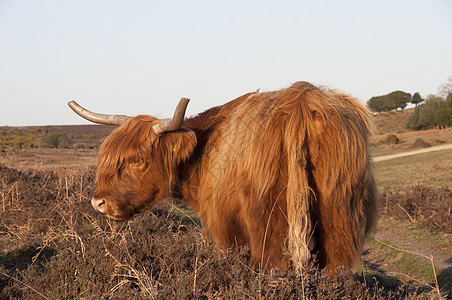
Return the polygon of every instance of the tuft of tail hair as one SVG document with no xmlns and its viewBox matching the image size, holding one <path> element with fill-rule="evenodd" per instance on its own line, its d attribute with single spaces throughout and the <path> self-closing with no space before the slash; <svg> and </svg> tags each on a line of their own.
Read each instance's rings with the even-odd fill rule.
<svg viewBox="0 0 452 300">
<path fill-rule="evenodd" d="M 288 229 L 287 246 L 294 268 L 300 272 L 310 259 L 311 255 L 309 247 L 310 239 L 313 238 L 313 227 L 310 210 L 311 202 L 315 200 L 315 195 L 309 184 L 308 166 L 309 156 L 306 137 L 308 128 L 307 112 L 303 110 L 303 105 L 297 105 L 296 109 L 292 111 L 291 116 L 286 124 L 284 137 L 287 163 L 288 182 L 287 185 L 287 209 Z"/>
</svg>

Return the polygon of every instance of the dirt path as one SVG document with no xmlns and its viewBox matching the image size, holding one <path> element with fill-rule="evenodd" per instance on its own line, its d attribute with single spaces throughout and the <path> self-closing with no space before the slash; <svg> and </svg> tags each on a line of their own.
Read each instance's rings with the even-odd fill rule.
<svg viewBox="0 0 452 300">
<path fill-rule="evenodd" d="M 452 149 L 452 144 L 446 144 L 444 145 L 436 146 L 417 150 L 404 152 L 396 154 L 374 157 L 373 160 L 375 162 L 383 161 L 402 157 L 414 155 L 431 152 L 436 151 L 444 150 L 448 149 Z"/>
<path fill-rule="evenodd" d="M 389 226 L 379 226 L 374 237 L 382 242 L 389 242 L 395 247 L 403 250 L 420 254 L 430 257 L 432 254 L 437 277 L 440 285 L 443 289 L 443 293 L 451 293 L 451 283 L 447 282 L 447 278 L 451 278 L 452 274 L 452 255 L 450 249 L 437 249 L 428 243 L 414 238 L 408 237 L 393 229 Z M 423 281 L 418 274 L 410 274 L 405 271 L 401 271 L 400 267 L 395 267 L 394 264 L 396 264 L 404 252 L 402 250 L 397 256 L 389 257 L 385 254 L 389 249 L 382 248 L 380 249 L 366 242 L 362 257 L 363 264 L 368 268 L 391 278 L 396 278 L 401 282 L 406 282 L 415 278 L 420 279 L 419 284 Z M 430 270 L 431 260 L 408 252 L 408 254 L 419 259 L 419 263 L 424 262 Z"/>
<path fill-rule="evenodd" d="M 443 272 L 452 272 L 452 254 L 447 255 L 447 249 L 439 249 L 425 242 L 421 241 L 417 239 L 405 236 L 396 230 L 392 229 L 391 227 L 382 225 L 377 228 L 377 232 L 375 233 L 374 238 L 384 242 L 385 241 L 389 242 L 396 247 L 405 251 L 411 252 L 423 255 L 429 257 L 432 255 L 435 266 Z M 430 263 L 430 260 L 424 257 L 415 255 L 416 257 L 426 262 L 426 263 Z"/>
</svg>

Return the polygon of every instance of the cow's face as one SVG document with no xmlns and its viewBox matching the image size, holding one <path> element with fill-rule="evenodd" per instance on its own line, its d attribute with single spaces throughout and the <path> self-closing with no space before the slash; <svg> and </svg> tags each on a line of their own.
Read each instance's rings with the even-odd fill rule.
<svg viewBox="0 0 452 300">
<path fill-rule="evenodd" d="M 182 128 L 176 131 L 163 133 L 156 135 L 152 128 L 160 121 L 150 116 L 138 116 L 124 123 L 105 140 L 99 152 L 97 176 L 97 186 L 91 202 L 95 210 L 104 214 L 111 219 L 119 221 L 127 220 L 135 213 L 147 211 L 156 201 L 170 197 L 171 183 L 174 179 L 176 166 L 185 160 L 191 155 L 196 144 L 196 136 L 194 132 L 188 129 Z"/>
</svg>

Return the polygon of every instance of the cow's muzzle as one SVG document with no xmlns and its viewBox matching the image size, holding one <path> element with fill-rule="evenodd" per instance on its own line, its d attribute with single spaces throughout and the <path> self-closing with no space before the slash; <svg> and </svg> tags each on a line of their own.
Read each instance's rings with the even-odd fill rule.
<svg viewBox="0 0 452 300">
<path fill-rule="evenodd" d="M 105 200 L 103 199 L 98 199 L 93 197 L 91 201 L 91 203 L 94 209 L 99 212 L 101 213 L 105 213 L 106 206 L 105 204 Z"/>
</svg>

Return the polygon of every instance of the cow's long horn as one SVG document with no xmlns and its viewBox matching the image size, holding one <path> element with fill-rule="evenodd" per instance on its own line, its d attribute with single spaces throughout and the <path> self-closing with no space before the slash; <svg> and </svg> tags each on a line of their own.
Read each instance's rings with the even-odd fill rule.
<svg viewBox="0 0 452 300">
<path fill-rule="evenodd" d="M 88 110 L 82 107 L 74 101 L 73 100 L 68 103 L 68 104 L 72 110 L 83 118 L 92 122 L 100 124 L 110 125 L 114 125 L 118 126 L 120 125 L 132 117 L 124 115 L 114 115 L 95 113 Z"/>
<path fill-rule="evenodd" d="M 181 98 L 176 108 L 172 119 L 168 119 L 163 121 L 160 123 L 156 124 L 153 128 L 154 131 L 157 135 L 165 132 L 172 131 L 179 129 L 182 125 L 185 116 L 185 112 L 188 104 L 190 100 L 187 98 Z"/>
</svg>

